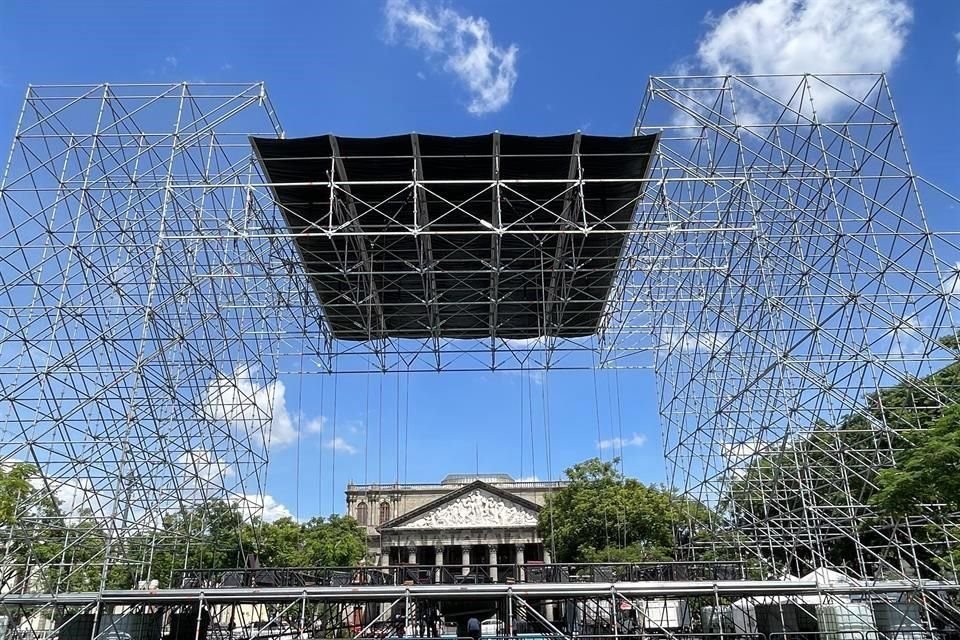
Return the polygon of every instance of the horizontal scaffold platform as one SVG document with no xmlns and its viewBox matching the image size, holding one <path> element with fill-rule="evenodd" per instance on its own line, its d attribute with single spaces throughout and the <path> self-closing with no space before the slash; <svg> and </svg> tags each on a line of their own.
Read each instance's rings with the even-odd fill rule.
<svg viewBox="0 0 960 640">
<path fill-rule="evenodd" d="M 4 594 L 0 599 L 0 605 L 81 605 L 95 603 L 120 605 L 149 604 L 231 603 L 235 602 L 268 603 L 294 602 L 298 600 L 388 602 L 407 597 L 422 599 L 485 599 L 515 597 L 535 599 L 602 598 L 617 595 L 634 598 L 707 596 L 715 594 L 740 597 L 795 596 L 822 594 L 842 595 L 875 593 L 960 592 L 960 584 L 931 581 L 885 581 L 866 584 L 838 583 L 825 584 L 809 581 L 749 581 L 636 582 L 575 584 L 408 585 L 281 588 L 227 588 L 205 589 L 127 590 L 49 594 L 34 593 Z"/>
<path fill-rule="evenodd" d="M 658 137 L 654 135 L 614 137 L 577 134 L 543 137 L 500 134 L 452 137 L 412 133 L 378 138 L 351 138 L 329 135 L 295 139 L 253 138 L 252 144 L 323 308 L 323 313 L 332 335 L 340 340 L 365 341 L 385 338 L 522 339 L 590 336 L 599 330 Z"/>
</svg>

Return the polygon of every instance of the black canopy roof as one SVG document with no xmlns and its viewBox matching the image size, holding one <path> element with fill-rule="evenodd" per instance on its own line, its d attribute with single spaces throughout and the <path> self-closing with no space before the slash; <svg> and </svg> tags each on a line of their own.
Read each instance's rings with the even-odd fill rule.
<svg viewBox="0 0 960 640">
<path fill-rule="evenodd" d="M 338 339 L 359 341 L 388 337 L 488 338 L 527 339 L 541 336 L 582 337 L 597 331 L 613 283 L 640 187 L 656 144 L 656 136 L 606 137 L 579 134 L 537 137 L 497 134 L 457 137 L 412 134 L 375 138 L 348 138 L 329 135 L 296 139 L 252 138 L 253 146 L 288 224 L 321 303 L 332 334 Z"/>
</svg>

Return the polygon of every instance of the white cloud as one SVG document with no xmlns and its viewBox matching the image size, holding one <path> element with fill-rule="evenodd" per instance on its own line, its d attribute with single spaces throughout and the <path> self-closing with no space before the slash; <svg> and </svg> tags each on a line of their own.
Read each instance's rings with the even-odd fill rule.
<svg viewBox="0 0 960 640">
<path fill-rule="evenodd" d="M 311 434 L 320 434 L 330 430 L 335 432 L 338 430 L 353 435 L 362 433 L 365 429 L 363 421 L 358 419 L 338 419 L 334 429 L 331 429 L 331 424 L 330 419 L 326 416 L 319 416 L 304 423 L 304 432 Z"/>
<path fill-rule="evenodd" d="M 108 516 L 112 500 L 113 486 L 97 490 L 89 477 L 82 476 L 79 469 L 74 469 L 70 478 L 66 479 L 45 477 L 43 473 L 36 473 L 26 479 L 31 487 L 46 498 L 52 493 L 62 513 L 72 520 L 75 515 L 88 514 L 100 518 Z M 16 464 L 23 464 L 24 460 L 16 458 L 9 458 L 0 462 L 0 470 L 8 473 Z M 27 463 L 31 468 L 36 466 Z"/>
<path fill-rule="evenodd" d="M 955 295 L 960 293 L 960 262 L 956 262 L 953 270 L 941 284 L 941 288 L 944 293 L 948 295 Z"/>
<path fill-rule="evenodd" d="M 646 443 L 647 439 L 645 435 L 634 433 L 630 438 L 623 438 L 617 437 L 609 439 L 603 439 L 597 442 L 598 448 L 602 450 L 609 449 L 621 449 L 625 447 L 641 447 Z"/>
<path fill-rule="evenodd" d="M 520 350 L 536 350 L 546 348 L 546 336 L 537 336 L 532 338 L 520 339 L 503 339 L 503 344 L 508 348 Z"/>
<path fill-rule="evenodd" d="M 208 451 L 197 450 L 186 452 L 177 458 L 177 464 L 183 467 L 188 477 L 195 478 L 199 481 L 209 483 L 234 476 L 234 472 L 225 461 L 216 457 L 215 453 Z"/>
<path fill-rule="evenodd" d="M 171 67 L 176 67 L 178 63 L 178 59 L 174 56 L 167 56 L 165 59 L 165 63 Z"/>
<path fill-rule="evenodd" d="M 228 479 L 235 476 L 235 472 L 231 466 L 217 456 L 215 452 L 202 450 L 192 450 L 182 454 L 174 461 L 181 476 L 181 497 L 184 502 L 203 502 L 212 498 L 218 498 L 222 495 Z"/>
<path fill-rule="evenodd" d="M 323 446 L 336 452 L 341 452 L 350 455 L 355 455 L 358 451 L 354 446 L 347 442 L 344 438 L 338 436 L 325 442 Z"/>
<path fill-rule="evenodd" d="M 285 386 L 279 379 L 262 385 L 252 379 L 252 370 L 242 365 L 230 376 L 221 376 L 209 384 L 205 393 L 203 412 L 205 419 L 226 424 L 238 432 L 247 434 L 253 441 L 265 447 L 286 445 L 296 441 L 297 433 L 286 405 Z"/>
<path fill-rule="evenodd" d="M 90 514 L 96 517 L 105 517 L 109 514 L 112 500 L 112 496 L 103 491 L 96 491 L 90 478 L 79 476 L 68 481 L 48 480 L 54 491 L 62 512 L 68 516 L 77 516 L 81 514 Z M 36 488 L 40 488 L 37 484 L 42 484 L 42 480 L 30 483 Z"/>
<path fill-rule="evenodd" d="M 518 76 L 517 65 L 518 46 L 511 44 L 505 48 L 495 45 L 487 20 L 481 17 L 464 16 L 448 7 L 431 8 L 425 5 L 416 6 L 408 0 L 386 0 L 384 11 L 386 16 L 388 37 L 391 41 L 402 39 L 408 46 L 425 51 L 429 57 L 442 58 L 444 69 L 457 77 L 466 87 L 470 95 L 469 112 L 478 115 L 499 111 L 509 102 Z"/>
<path fill-rule="evenodd" d="M 326 416 L 320 416 L 306 422 L 304 429 L 307 433 L 316 434 L 322 433 L 325 428 L 327 420 Z"/>
<path fill-rule="evenodd" d="M 960 65 L 960 50 L 958 50 L 958 52 L 956 56 L 956 63 L 959 67 Z M 955 34 L 955 38 L 960 42 L 960 32 L 959 32 Z"/>
<path fill-rule="evenodd" d="M 753 439 L 735 443 L 721 443 L 720 448 L 721 453 L 727 461 L 730 466 L 736 466 L 743 462 L 748 461 L 763 450 L 767 446 L 758 439 Z"/>
<path fill-rule="evenodd" d="M 699 44 L 698 58 L 712 73 L 804 73 L 869 72 L 886 70 L 898 59 L 905 42 L 912 16 L 911 8 L 902 0 L 761 0 L 757 2 L 744 2 L 725 13 L 713 22 L 713 28 Z"/>
<path fill-rule="evenodd" d="M 680 331 L 665 329 L 660 333 L 660 348 L 678 348 L 684 352 L 721 353 L 727 349 L 730 341 L 730 336 L 724 337 L 715 332 L 691 330 L 687 331 Z"/>
<path fill-rule="evenodd" d="M 762 442 L 758 439 L 750 439 L 738 443 L 720 443 L 720 453 L 725 461 L 724 466 L 731 477 L 735 479 L 742 478 L 751 464 L 755 456 L 769 450 L 770 444 Z"/>
<path fill-rule="evenodd" d="M 268 494 L 264 495 L 253 495 L 247 494 L 241 499 L 234 500 L 246 520 L 247 519 L 259 518 L 267 522 L 273 522 L 282 518 L 293 518 L 293 515 L 286 506 L 276 501 L 273 497 Z"/>
<path fill-rule="evenodd" d="M 707 15 L 710 30 L 699 43 L 696 59 L 701 70 L 712 74 L 815 74 L 889 71 L 901 55 L 912 19 L 912 10 L 904 0 L 760 0 L 743 2 L 717 18 Z M 785 99 L 797 87 L 797 80 L 781 81 L 770 79 L 756 81 L 765 89 Z M 813 92 L 818 111 L 827 112 L 843 98 L 832 91 Z"/>
</svg>

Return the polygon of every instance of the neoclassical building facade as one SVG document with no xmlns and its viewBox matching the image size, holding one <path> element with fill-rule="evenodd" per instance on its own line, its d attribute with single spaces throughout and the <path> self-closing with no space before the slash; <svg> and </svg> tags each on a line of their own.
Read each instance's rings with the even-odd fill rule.
<svg viewBox="0 0 960 640">
<path fill-rule="evenodd" d="M 446 476 L 439 484 L 349 484 L 346 490 L 347 512 L 366 528 L 371 561 L 383 566 L 410 565 L 445 567 L 451 572 L 466 575 L 480 567 L 491 580 L 498 581 L 498 573 L 511 570 L 505 566 L 551 561 L 537 532 L 538 514 L 549 494 L 565 486 L 564 482 L 518 482 L 506 474 L 483 475 L 453 475 Z"/>
</svg>

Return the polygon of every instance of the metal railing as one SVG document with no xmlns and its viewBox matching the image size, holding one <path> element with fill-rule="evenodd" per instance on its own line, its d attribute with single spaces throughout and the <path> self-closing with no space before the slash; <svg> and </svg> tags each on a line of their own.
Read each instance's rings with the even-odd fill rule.
<svg viewBox="0 0 960 640">
<path fill-rule="evenodd" d="M 278 587 L 391 585 L 415 584 L 424 585 L 451 584 L 560 583 L 588 583 L 665 581 L 708 581 L 743 580 L 746 576 L 745 564 L 737 562 L 597 563 L 549 563 L 530 562 L 523 564 L 512 563 L 455 565 L 451 564 L 338 567 L 291 567 L 240 569 L 187 569 L 174 572 L 174 586 L 181 588 Z"/>
</svg>

